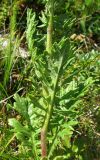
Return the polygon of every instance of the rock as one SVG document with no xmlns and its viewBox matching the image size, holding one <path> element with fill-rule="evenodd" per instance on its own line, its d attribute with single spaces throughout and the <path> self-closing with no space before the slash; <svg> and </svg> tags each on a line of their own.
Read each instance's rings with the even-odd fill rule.
<svg viewBox="0 0 100 160">
<path fill-rule="evenodd" d="M 0 34 L 0 50 L 3 51 L 3 49 L 6 49 L 7 46 L 8 46 L 9 43 L 9 38 L 8 37 L 9 37 L 9 35 L 8 36 L 7 35 L 2 35 L 2 34 Z M 22 57 L 22 58 L 26 58 L 29 57 L 29 54 L 27 50 L 19 46 L 18 48 L 15 46 L 16 47 L 16 56 Z M 14 41 L 13 42 L 14 43 Z M 16 45 L 16 44 L 15 45 Z"/>
</svg>

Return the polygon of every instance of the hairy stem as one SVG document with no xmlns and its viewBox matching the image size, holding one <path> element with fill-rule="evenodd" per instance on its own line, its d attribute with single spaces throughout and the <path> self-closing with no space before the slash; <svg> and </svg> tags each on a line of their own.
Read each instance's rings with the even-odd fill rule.
<svg viewBox="0 0 100 160">
<path fill-rule="evenodd" d="M 53 23 L 54 9 L 54 0 L 51 0 L 50 3 L 50 7 L 49 16 L 49 20 L 47 30 L 47 40 L 46 49 L 48 53 L 51 53 L 52 44 L 52 40 L 53 28 Z"/>
<path fill-rule="evenodd" d="M 34 158 L 34 160 L 38 160 L 38 157 L 35 144 L 34 143 L 34 135 L 35 134 L 31 133 L 32 146 L 32 151 Z"/>
<path fill-rule="evenodd" d="M 41 131 L 41 146 L 42 154 L 42 158 L 47 157 L 47 137 L 48 129 L 51 117 L 52 117 L 54 103 L 55 101 L 55 97 L 57 89 L 59 79 L 60 73 L 62 66 L 63 61 L 63 57 L 62 56 L 61 63 L 59 65 L 58 71 L 55 82 L 54 86 L 54 90 L 51 98 L 51 102 L 48 106 L 48 111 L 47 111 L 45 120 Z"/>
</svg>

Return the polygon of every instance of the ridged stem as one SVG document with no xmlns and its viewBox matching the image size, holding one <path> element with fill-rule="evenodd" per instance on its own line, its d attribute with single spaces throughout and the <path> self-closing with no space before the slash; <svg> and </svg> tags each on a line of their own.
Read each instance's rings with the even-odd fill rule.
<svg viewBox="0 0 100 160">
<path fill-rule="evenodd" d="M 51 0 L 50 3 L 49 16 L 49 20 L 47 30 L 47 36 L 46 49 L 49 54 L 51 54 L 52 42 L 53 26 L 53 22 L 54 10 L 54 0 Z"/>
<path fill-rule="evenodd" d="M 47 137 L 48 129 L 51 117 L 52 117 L 53 108 L 54 104 L 55 98 L 56 93 L 58 84 L 60 73 L 62 66 L 63 61 L 63 57 L 62 56 L 61 63 L 58 65 L 60 65 L 58 71 L 55 82 L 54 87 L 54 89 L 53 94 L 51 98 L 51 102 L 48 106 L 48 110 L 46 114 L 45 120 L 41 131 L 41 143 L 42 157 L 43 158 L 47 157 Z"/>
</svg>

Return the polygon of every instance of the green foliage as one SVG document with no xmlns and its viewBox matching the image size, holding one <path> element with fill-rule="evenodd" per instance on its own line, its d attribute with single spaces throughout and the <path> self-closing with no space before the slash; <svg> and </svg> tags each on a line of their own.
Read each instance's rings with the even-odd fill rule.
<svg viewBox="0 0 100 160">
<path fill-rule="evenodd" d="M 68 0 L 70 1 L 66 2 L 66 8 L 68 13 L 69 9 L 72 14 L 76 13 L 74 14 L 79 18 L 81 19 L 79 20 L 81 25 L 81 27 L 84 33 L 85 32 L 86 34 L 87 29 L 87 25 L 86 23 L 90 17 L 90 19 L 92 19 L 91 15 L 94 13 L 99 11 L 100 5 L 100 1 L 98 0 L 97 1 L 91 0 L 85 0 L 84 2 L 81 0 L 82 1 L 76 0 L 72 1 Z"/>
<path fill-rule="evenodd" d="M 99 93 L 99 73 L 100 63 L 99 59 L 100 55 L 99 51 L 99 47 L 94 40 L 90 44 L 91 39 L 87 33 L 98 35 L 99 27 L 99 20 L 97 19 L 98 15 L 93 16 L 97 10 L 98 13 L 99 5 L 99 1 L 93 1 L 89 0 L 84 2 L 80 1 L 64 1 L 60 0 L 59 3 L 55 0 L 47 1 L 49 0 L 39 0 L 34 2 L 22 1 L 14 1 L 11 9 L 12 11 L 12 15 L 9 26 L 10 36 L 0 39 L 0 53 L 1 57 L 0 62 L 0 109 L 1 107 L 0 116 L 0 130 L 1 135 L 0 140 L 1 145 L 0 152 L 0 159 L 21 159 L 38 160 L 42 159 L 55 160 L 71 159 L 80 160 L 90 159 L 92 160 L 100 158 L 99 148 L 100 136 L 99 115 L 100 117 L 99 100 L 100 100 Z M 17 21 L 20 8 L 31 3 L 35 5 L 43 4 L 46 8 L 37 14 L 34 10 L 27 8 L 27 21 L 24 36 L 20 38 L 15 34 L 21 34 L 17 27 Z M 25 47 L 24 56 L 20 55 L 21 44 Z M 7 45 L 5 48 L 1 48 L 4 44 L 6 39 Z M 47 28 L 52 29 L 52 32 L 46 32 Z M 6 20 L 8 15 L 3 12 Z M 75 34 L 76 39 L 70 38 Z M 81 35 L 76 35 L 81 32 L 83 32 Z M 24 11 L 22 17 L 25 16 Z"/>
<path fill-rule="evenodd" d="M 43 125 L 48 123 L 48 129 L 49 133 L 47 134 L 48 138 L 48 158 L 53 159 L 55 154 L 63 157 L 62 153 L 66 155 L 65 148 L 71 148 L 71 140 L 74 130 L 74 126 L 78 124 L 77 118 L 80 116 L 80 112 L 82 108 L 80 108 L 81 101 L 81 97 L 85 95 L 89 87 L 93 82 L 92 78 L 90 77 L 86 80 L 80 83 L 80 81 L 75 81 L 72 75 L 77 76 L 77 73 L 79 73 L 79 69 L 77 67 L 74 72 L 72 67 L 75 62 L 74 50 L 69 46 L 71 45 L 68 39 L 63 39 L 57 44 L 55 43 L 53 47 L 53 54 L 50 56 L 46 56 L 45 51 L 41 56 L 39 55 L 34 62 L 35 72 L 37 78 L 40 82 L 39 89 L 40 90 L 36 92 L 41 92 L 39 97 L 32 95 L 31 98 L 32 100 L 26 98 L 22 98 L 15 94 L 15 99 L 14 108 L 25 120 L 25 124 L 21 125 L 22 124 L 15 119 L 10 119 L 9 124 L 15 129 L 13 130 L 16 134 L 16 136 L 22 143 L 20 144 L 24 147 L 26 146 L 32 148 L 34 158 L 38 159 L 40 154 L 40 148 L 39 146 L 40 142 L 39 135 L 41 131 L 41 128 Z M 34 143 L 35 144 L 31 143 L 31 139 L 34 135 Z M 70 70 L 70 73 L 66 75 L 66 71 Z M 60 145 L 62 150 L 60 155 Z M 37 85 L 33 87 L 37 89 Z M 51 106 L 51 110 L 47 107 Z M 48 120 L 48 115 L 50 116 Z M 56 152 L 56 147 L 58 148 Z M 30 148 L 29 151 L 30 154 Z"/>
<path fill-rule="evenodd" d="M 2 25 L 3 26 L 5 27 L 5 23 L 6 19 L 9 14 L 8 9 L 9 11 L 9 2 L 4 0 L 0 2 L 0 29 Z"/>
<path fill-rule="evenodd" d="M 36 28 L 37 22 L 35 21 L 36 15 L 36 14 L 31 12 L 33 11 L 29 9 L 27 11 L 27 24 L 26 37 L 27 42 L 28 46 L 28 49 L 30 52 L 31 55 L 33 53 L 35 48 L 34 43 L 35 43 L 35 39 L 33 39 L 34 33 L 36 32 Z"/>
</svg>

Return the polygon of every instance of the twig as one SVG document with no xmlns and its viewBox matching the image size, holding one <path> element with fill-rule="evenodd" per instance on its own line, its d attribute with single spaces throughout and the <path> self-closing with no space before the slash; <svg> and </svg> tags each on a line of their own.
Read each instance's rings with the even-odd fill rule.
<svg viewBox="0 0 100 160">
<path fill-rule="evenodd" d="M 13 94 L 12 95 L 8 97 L 3 100 L 0 101 L 0 105 L 1 104 L 13 97 L 15 93 Z M 25 87 L 22 88 L 15 92 L 17 93 L 23 89 Z"/>
</svg>

